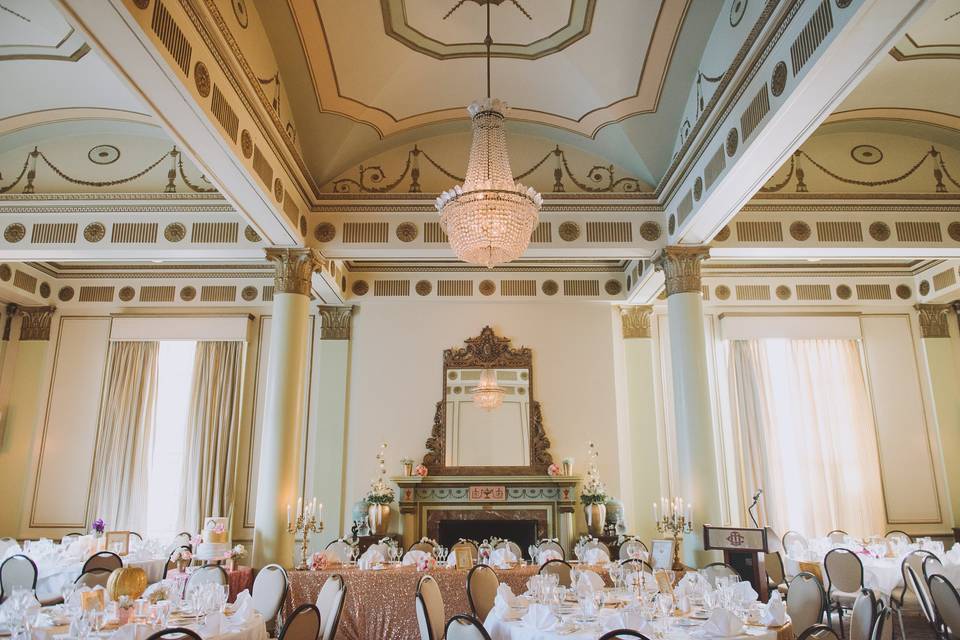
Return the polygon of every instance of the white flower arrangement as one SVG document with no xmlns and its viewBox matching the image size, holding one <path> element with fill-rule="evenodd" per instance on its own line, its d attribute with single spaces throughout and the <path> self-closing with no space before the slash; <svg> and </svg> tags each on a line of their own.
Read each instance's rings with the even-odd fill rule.
<svg viewBox="0 0 960 640">
<path fill-rule="evenodd" d="M 230 550 L 224 553 L 225 559 L 232 559 L 237 560 L 246 557 L 247 553 L 245 548 L 242 544 L 238 544 Z"/>
<path fill-rule="evenodd" d="M 600 473 L 596 461 L 599 455 L 596 445 L 592 441 L 587 444 L 589 449 L 588 458 L 587 476 L 581 491 L 580 499 L 583 505 L 601 504 L 605 504 L 607 500 L 606 488 L 600 477 Z"/>
<path fill-rule="evenodd" d="M 170 561 L 174 562 L 178 562 L 182 561 L 186 562 L 190 562 L 193 558 L 192 552 L 187 548 L 181 547 L 176 549 L 170 557 Z"/>
<path fill-rule="evenodd" d="M 379 476 L 375 478 L 371 481 L 371 487 L 365 497 L 367 504 L 387 505 L 391 503 L 395 500 L 395 493 L 393 488 L 386 482 L 386 476 L 385 451 L 387 447 L 387 442 L 380 444 L 380 448 L 376 456 L 380 471 Z"/>
</svg>

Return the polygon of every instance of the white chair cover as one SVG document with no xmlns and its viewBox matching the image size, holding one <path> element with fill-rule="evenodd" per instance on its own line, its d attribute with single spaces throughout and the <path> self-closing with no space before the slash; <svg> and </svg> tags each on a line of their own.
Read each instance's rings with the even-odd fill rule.
<svg viewBox="0 0 960 640">
<path fill-rule="evenodd" d="M 285 570 L 279 565 L 270 563 L 259 570 L 253 584 L 252 600 L 254 608 L 262 615 L 267 625 L 268 631 L 273 629 L 275 621 L 286 594 L 288 581 Z"/>
</svg>

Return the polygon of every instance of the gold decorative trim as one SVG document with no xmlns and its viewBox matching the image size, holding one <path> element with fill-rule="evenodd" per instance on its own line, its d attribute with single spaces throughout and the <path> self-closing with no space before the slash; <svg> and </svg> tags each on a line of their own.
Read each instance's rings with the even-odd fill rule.
<svg viewBox="0 0 960 640">
<path fill-rule="evenodd" d="M 284 293 L 291 293 L 305 295 L 310 295 L 312 274 L 317 270 L 322 270 L 324 262 L 322 258 L 315 250 L 307 248 L 266 248 L 265 252 L 267 259 L 275 263 L 275 294 Z"/>
<path fill-rule="evenodd" d="M 667 297 L 678 293 L 701 293 L 701 262 L 709 256 L 710 247 L 702 246 L 667 246 L 656 255 L 652 261 L 658 271 L 662 270 L 665 275 L 665 284 Z"/>
<path fill-rule="evenodd" d="M 355 305 L 347 306 L 318 306 L 318 312 L 321 318 L 321 325 L 320 340 L 350 340 L 352 328 L 352 315 L 355 309 Z"/>
<path fill-rule="evenodd" d="M 947 304 L 917 304 L 913 306 L 918 312 L 918 318 L 920 326 L 922 338 L 950 338 L 948 319 L 949 314 L 951 311 L 951 305 Z"/>
<path fill-rule="evenodd" d="M 622 332 L 623 339 L 644 338 L 651 338 L 651 316 L 653 312 L 653 307 L 648 305 L 633 305 L 629 306 L 619 306 L 621 316 Z"/>
<path fill-rule="evenodd" d="M 50 337 L 51 321 L 56 308 L 53 306 L 24 306 L 20 308 L 20 313 L 22 317 L 20 336 L 20 341 L 48 341 Z"/>
</svg>

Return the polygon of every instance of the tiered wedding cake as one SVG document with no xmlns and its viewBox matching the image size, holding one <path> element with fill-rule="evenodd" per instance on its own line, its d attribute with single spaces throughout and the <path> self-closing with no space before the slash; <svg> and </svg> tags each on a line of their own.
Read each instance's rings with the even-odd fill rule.
<svg viewBox="0 0 960 640">
<path fill-rule="evenodd" d="M 201 532 L 201 541 L 196 550 L 195 557 L 200 560 L 223 560 L 225 553 L 230 552 L 231 546 L 228 532 L 227 517 L 209 517 L 205 519 L 203 528 Z"/>
</svg>

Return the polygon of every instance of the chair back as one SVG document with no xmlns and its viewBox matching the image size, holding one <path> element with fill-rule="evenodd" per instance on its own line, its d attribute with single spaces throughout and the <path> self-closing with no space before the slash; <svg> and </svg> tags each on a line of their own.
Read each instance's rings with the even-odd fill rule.
<svg viewBox="0 0 960 640">
<path fill-rule="evenodd" d="M 763 528 L 766 533 L 768 552 L 783 551 L 782 543 L 780 535 L 771 527 L 768 526 Z"/>
<path fill-rule="evenodd" d="M 837 529 L 830 531 L 827 535 L 828 540 L 832 543 L 842 543 L 846 538 L 849 534 L 843 530 Z"/>
<path fill-rule="evenodd" d="M 931 625 L 936 625 L 936 616 L 928 589 L 928 585 L 924 583 L 922 579 L 914 569 L 912 565 L 907 564 L 906 568 L 908 583 L 919 603 L 922 612 L 924 616 Z"/>
<path fill-rule="evenodd" d="M 416 614 L 422 640 L 443 640 L 444 624 L 444 605 L 441 592 L 438 585 L 433 577 L 425 574 L 419 581 L 416 594 Z"/>
<path fill-rule="evenodd" d="M 446 640 L 491 640 L 491 638 L 481 622 L 476 617 L 464 614 L 459 614 L 450 618 L 446 625 L 445 632 L 445 636 Z"/>
<path fill-rule="evenodd" d="M 894 627 L 891 618 L 894 610 L 889 607 L 882 607 L 877 615 L 871 635 L 871 640 L 892 640 Z"/>
<path fill-rule="evenodd" d="M 353 551 L 353 546 L 349 543 L 342 539 L 338 539 L 332 541 L 326 545 L 325 550 L 329 556 L 331 556 L 341 563 L 345 564 L 351 562 Z"/>
<path fill-rule="evenodd" d="M 782 546 L 786 554 L 789 553 L 792 546 L 799 544 L 802 548 L 806 549 L 809 548 L 809 542 L 805 536 L 798 532 L 792 530 L 785 533 L 782 538 Z"/>
<path fill-rule="evenodd" d="M 607 632 L 600 637 L 599 640 L 616 640 L 626 638 L 636 638 L 645 640 L 649 640 L 646 636 L 637 631 L 626 629 L 620 629 Z"/>
<path fill-rule="evenodd" d="M 321 627 L 321 618 L 320 613 L 315 605 L 309 603 L 298 606 L 285 622 L 277 640 L 317 640 Z"/>
<path fill-rule="evenodd" d="M 847 549 L 837 548 L 828 552 L 823 560 L 828 582 L 827 590 L 828 595 L 835 590 L 848 593 L 856 592 L 863 588 L 863 567 L 861 561 L 854 552 Z"/>
<path fill-rule="evenodd" d="M 334 576 L 338 579 L 339 588 L 333 597 L 326 621 L 323 626 L 322 640 L 332 640 L 336 635 L 344 606 L 347 588 L 345 584 L 340 576 Z"/>
<path fill-rule="evenodd" d="M 519 561 L 523 559 L 523 553 L 519 545 L 513 541 L 507 540 L 503 540 L 496 545 L 496 549 L 506 549 L 510 551 L 517 559 Z"/>
<path fill-rule="evenodd" d="M 822 584 L 816 576 L 808 572 L 800 572 L 790 581 L 787 596 L 786 607 L 793 626 L 794 632 L 798 635 L 805 630 L 821 622 L 824 616 L 826 597 Z"/>
<path fill-rule="evenodd" d="M 76 578 L 75 583 L 77 587 L 85 586 L 91 588 L 99 586 L 106 588 L 109 578 L 113 572 L 105 569 L 94 569 L 85 572 Z"/>
<path fill-rule="evenodd" d="M 563 560 L 554 559 L 547 562 L 542 565 L 539 570 L 538 574 L 556 574 L 558 577 L 558 584 L 561 586 L 570 587 L 572 583 L 571 576 L 571 565 Z"/>
<path fill-rule="evenodd" d="M 0 603 L 4 602 L 11 594 L 15 588 L 20 587 L 32 590 L 36 589 L 38 570 L 33 560 L 24 554 L 16 554 L 4 560 L 0 567 Z"/>
<path fill-rule="evenodd" d="M 191 533 L 185 531 L 179 533 L 175 536 L 173 540 L 173 546 L 178 547 L 186 546 L 192 550 L 192 542 L 193 538 Z"/>
<path fill-rule="evenodd" d="M 943 573 L 943 565 L 939 558 L 933 555 L 924 558 L 922 562 L 922 575 L 924 582 L 928 583 L 931 576 Z"/>
<path fill-rule="evenodd" d="M 137 532 L 133 531 L 130 531 L 129 534 L 131 538 L 135 538 L 140 542 L 144 541 L 143 540 L 143 536 Z"/>
<path fill-rule="evenodd" d="M 466 549 L 470 554 L 472 561 L 476 562 L 479 554 L 478 546 L 475 542 L 468 540 L 461 540 L 454 544 L 450 549 L 450 555 L 456 555 L 457 550 L 462 549 Z"/>
<path fill-rule="evenodd" d="M 421 541 L 412 545 L 407 552 L 415 550 L 424 552 L 432 555 L 437 545 L 431 542 Z"/>
<path fill-rule="evenodd" d="M 877 611 L 877 601 L 873 591 L 864 587 L 860 592 L 855 601 L 851 613 L 849 628 L 849 640 L 870 640 L 874 628 Z"/>
<path fill-rule="evenodd" d="M 182 627 L 173 627 L 171 628 L 167 628 L 154 633 L 147 637 L 147 640 L 155 640 L 180 639 L 189 638 L 192 640 L 202 640 L 202 637 L 196 632 L 188 628 Z"/>
<path fill-rule="evenodd" d="M 648 549 L 644 543 L 640 540 L 635 538 L 630 538 L 621 545 L 618 552 L 618 556 L 620 560 L 624 560 L 636 558 L 640 552 L 648 553 Z"/>
<path fill-rule="evenodd" d="M 258 571 L 252 587 L 252 598 L 253 606 L 265 620 L 268 632 L 272 632 L 275 627 L 276 618 L 285 599 L 288 587 L 288 577 L 285 570 L 278 564 L 270 564 L 263 567 Z"/>
<path fill-rule="evenodd" d="M 935 556 L 932 552 L 923 550 L 914 550 L 907 554 L 901 563 L 901 573 L 903 586 L 900 590 L 898 597 L 896 591 L 891 595 L 902 609 L 905 596 L 908 589 L 913 590 L 907 572 L 907 566 L 912 567 L 918 577 L 923 575 L 922 567 L 924 558 Z M 926 592 L 926 584 L 923 583 L 922 587 Z"/>
<path fill-rule="evenodd" d="M 184 593 L 188 594 L 192 588 L 209 583 L 224 585 L 228 585 L 228 577 L 225 570 L 220 565 L 208 565 L 197 569 L 190 574 L 185 584 Z"/>
<path fill-rule="evenodd" d="M 653 574 L 654 572 L 651 563 L 635 558 L 630 558 L 632 559 L 621 560 L 619 564 L 623 567 L 626 572 L 644 572 Z"/>
<path fill-rule="evenodd" d="M 710 585 L 715 587 L 717 578 L 722 577 L 736 577 L 739 581 L 739 573 L 729 565 L 722 562 L 714 562 L 703 567 L 700 572 L 708 581 Z"/>
<path fill-rule="evenodd" d="M 332 638 L 338 624 L 344 600 L 345 586 L 342 576 L 338 575 L 332 575 L 324 582 L 316 601 L 316 606 L 320 612 L 323 623 L 322 638 Z"/>
<path fill-rule="evenodd" d="M 775 587 L 785 583 L 785 571 L 781 555 L 779 551 L 774 551 L 764 554 L 764 565 L 768 579 Z"/>
<path fill-rule="evenodd" d="M 952 583 L 943 574 L 933 574 L 928 580 L 928 586 L 934 610 L 938 621 L 953 633 L 953 637 L 957 637 L 960 632 L 960 595 Z"/>
<path fill-rule="evenodd" d="M 899 530 L 891 530 L 886 533 L 884 537 L 888 540 L 895 541 L 900 541 L 906 544 L 912 543 L 912 539 L 910 535 L 903 531 Z"/>
<path fill-rule="evenodd" d="M 538 553 L 549 550 L 557 552 L 562 560 L 566 558 L 564 547 L 554 540 L 548 539 L 543 539 L 536 544 Z"/>
<path fill-rule="evenodd" d="M 588 551 L 592 549 L 599 549 L 603 551 L 609 557 L 611 557 L 610 549 L 605 543 L 595 538 L 592 538 L 585 542 L 583 548 L 584 552 Z"/>
<path fill-rule="evenodd" d="M 123 565 L 121 557 L 115 553 L 108 551 L 102 551 L 96 553 L 88 558 L 84 564 L 82 570 L 83 573 L 96 569 L 104 569 L 111 571 L 121 568 Z"/>
<path fill-rule="evenodd" d="M 61 537 L 60 545 L 68 545 L 73 542 L 79 539 L 84 534 L 73 532 L 75 533 L 68 533 Z"/>
<path fill-rule="evenodd" d="M 490 611 L 493 607 L 500 581 L 496 573 L 489 565 L 476 565 L 469 572 L 467 578 L 467 596 L 473 615 L 480 620 L 485 620 Z"/>
</svg>

